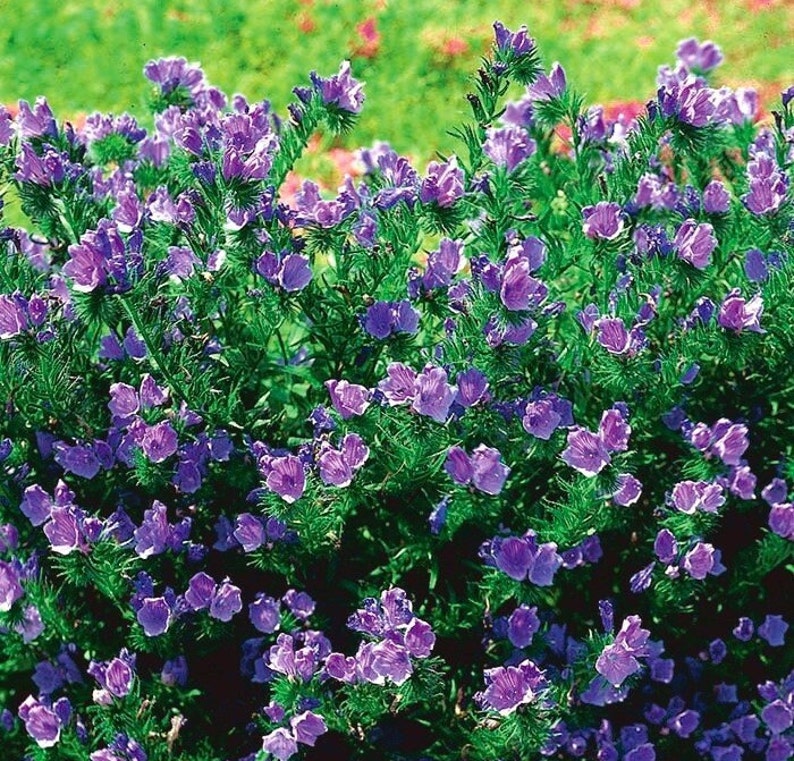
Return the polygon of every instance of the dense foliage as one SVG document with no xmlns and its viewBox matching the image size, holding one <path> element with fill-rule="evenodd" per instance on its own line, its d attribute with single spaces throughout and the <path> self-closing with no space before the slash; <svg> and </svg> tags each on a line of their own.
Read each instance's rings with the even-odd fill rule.
<svg viewBox="0 0 794 761">
<path fill-rule="evenodd" d="M 660 69 L 658 93 L 635 119 L 586 107 L 557 62 L 546 72 L 526 28 L 513 32 L 496 22 L 493 50 L 472 82 L 470 122 L 456 128 L 462 155 L 441 157 L 420 172 L 383 142 L 359 153 L 359 174 L 328 199 L 308 180 L 291 199 L 279 191 L 314 133 L 351 129 L 365 97 L 347 62 L 330 78 L 312 74 L 285 115 L 211 87 L 200 68 L 175 57 L 147 63 L 155 128 L 148 132 L 130 115 L 91 114 L 81 128 L 57 122 L 44 98 L 0 113 L 0 159 L 5 180 L 32 227 L 3 229 L 0 268 L 0 625 L 3 758 L 133 761 L 290 758 L 493 759 L 787 759 L 793 754 L 794 666 L 787 638 L 794 531 L 794 401 L 789 370 L 794 343 L 794 219 L 791 189 L 794 87 L 785 92 L 772 124 L 758 127 L 756 93 L 711 86 L 721 53 L 714 43 L 682 42 L 675 67 Z M 503 103 L 511 81 L 526 87 L 521 100 Z"/>
</svg>

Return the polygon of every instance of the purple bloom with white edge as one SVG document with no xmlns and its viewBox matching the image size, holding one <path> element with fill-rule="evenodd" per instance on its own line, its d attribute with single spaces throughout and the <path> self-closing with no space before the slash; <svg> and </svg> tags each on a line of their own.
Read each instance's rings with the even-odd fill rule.
<svg viewBox="0 0 794 761">
<path fill-rule="evenodd" d="M 722 487 L 718 484 L 699 481 L 699 482 L 688 480 L 676 484 L 673 489 L 671 495 L 672 504 L 682 513 L 693 514 L 698 510 L 705 512 L 716 513 L 719 507 L 725 503 Z"/>
<path fill-rule="evenodd" d="M 414 397 L 417 374 L 413 369 L 400 362 L 391 362 L 387 368 L 387 377 L 379 382 L 378 388 L 390 406 L 394 406 L 412 401 Z"/>
<path fill-rule="evenodd" d="M 255 601 L 249 605 L 249 618 L 254 627 L 260 632 L 268 634 L 275 632 L 280 626 L 280 602 L 271 597 L 261 593 L 256 596 Z"/>
<path fill-rule="evenodd" d="M 672 563 L 676 558 L 678 551 L 678 544 L 672 532 L 665 528 L 659 531 L 654 542 L 654 552 L 659 560 L 663 563 L 668 564 Z"/>
<path fill-rule="evenodd" d="M 493 710 L 504 716 L 511 714 L 521 705 L 528 704 L 534 701 L 547 685 L 543 672 L 531 660 L 525 660 L 516 666 L 500 667 L 485 670 L 484 675 L 486 686 L 484 690 L 475 695 L 475 701 L 485 710 Z"/>
<path fill-rule="evenodd" d="M 289 254 L 281 260 L 278 275 L 278 282 L 285 291 L 290 292 L 295 292 L 303 290 L 312 280 L 312 272 L 309 260 L 307 257 L 297 254 Z"/>
<path fill-rule="evenodd" d="M 781 503 L 772 506 L 768 518 L 768 525 L 771 531 L 784 538 L 794 541 L 794 504 L 790 503 Z"/>
<path fill-rule="evenodd" d="M 235 528 L 233 535 L 241 545 L 244 552 L 252 552 L 262 546 L 266 541 L 266 537 L 265 528 L 263 522 L 257 517 L 246 512 L 237 515 Z"/>
<path fill-rule="evenodd" d="M 768 484 L 764 488 L 761 493 L 762 498 L 771 506 L 785 502 L 788 495 L 788 486 L 786 481 L 780 478 L 776 477 Z"/>
<path fill-rule="evenodd" d="M 626 327 L 622 318 L 601 318 L 594 321 L 594 326 L 597 332 L 596 339 L 600 345 L 604 347 L 610 353 L 617 355 L 628 353 L 633 347 L 634 342 L 632 335 Z"/>
<path fill-rule="evenodd" d="M 91 662 L 88 668 L 88 673 L 97 680 L 104 692 L 113 697 L 122 698 L 130 693 L 135 675 L 134 670 L 135 658 L 123 650 L 121 655 L 107 662 Z M 98 701 L 95 694 L 95 702 L 102 702 L 102 697 Z"/>
<path fill-rule="evenodd" d="M 771 647 L 782 647 L 785 643 L 785 635 L 790 625 L 784 620 L 782 615 L 767 614 L 764 621 L 758 628 L 758 635 L 768 643 Z"/>
<path fill-rule="evenodd" d="M 38 526 L 46 522 L 49 518 L 53 504 L 50 497 L 39 484 L 33 484 L 25 489 L 20 507 L 21 512 L 28 518 L 33 526 Z"/>
<path fill-rule="evenodd" d="M 500 493 L 507 477 L 510 472 L 510 468 L 503 464 L 501 458 L 501 453 L 496 449 L 480 444 L 472 452 L 470 460 L 472 469 L 472 484 L 479 490 L 490 495 L 496 495 Z"/>
<path fill-rule="evenodd" d="M 419 414 L 427 416 L 440 423 L 444 423 L 448 417 L 449 411 L 457 393 L 457 388 L 447 383 L 448 377 L 446 372 L 443 368 L 426 365 L 424 369 L 417 375 L 414 383 L 412 409 Z"/>
<path fill-rule="evenodd" d="M 209 608 L 209 615 L 214 618 L 224 622 L 229 622 L 234 615 L 242 610 L 241 590 L 236 586 L 230 583 L 228 577 L 214 590 Z"/>
<path fill-rule="evenodd" d="M 527 97 L 533 101 L 545 101 L 557 99 L 565 92 L 567 85 L 567 80 L 565 72 L 562 66 L 558 62 L 554 62 L 550 70 L 549 75 L 541 74 L 527 89 Z"/>
<path fill-rule="evenodd" d="M 21 296 L 16 297 L 3 294 L 0 297 L 0 340 L 12 338 L 19 335 L 27 329 L 28 325 L 26 313 L 24 307 L 24 302 Z"/>
<path fill-rule="evenodd" d="M 511 125 L 503 128 L 489 128 L 486 132 L 486 140 L 483 146 L 483 151 L 496 165 L 505 167 L 508 173 L 513 171 L 516 167 L 536 151 L 536 143 L 529 136 L 524 128 Z"/>
<path fill-rule="evenodd" d="M 725 298 L 720 307 L 717 319 L 720 326 L 740 334 L 743 330 L 760 333 L 767 332 L 760 327 L 760 320 L 764 306 L 761 294 L 756 294 L 748 301 L 739 294 L 739 289 L 733 289 Z"/>
<path fill-rule="evenodd" d="M 606 646 L 596 661 L 596 671 L 607 679 L 609 683 L 615 687 L 619 687 L 630 676 L 640 670 L 641 665 L 638 659 L 649 656 L 649 650 L 647 644 L 651 632 L 641 628 L 641 619 L 634 614 L 624 619 L 622 626 L 613 643 Z"/>
<path fill-rule="evenodd" d="M 136 614 L 137 620 L 143 628 L 146 636 L 150 637 L 159 636 L 167 631 L 171 622 L 171 607 L 163 596 L 154 598 L 148 597 L 144 598 L 142 603 Z"/>
<path fill-rule="evenodd" d="M 263 737 L 262 751 L 281 761 L 286 761 L 294 755 L 298 753 L 298 747 L 296 739 L 290 731 L 285 728 L 281 727 L 272 731 Z"/>
<path fill-rule="evenodd" d="M 290 719 L 290 724 L 297 742 L 313 747 L 318 737 L 327 732 L 328 728 L 323 718 L 310 710 L 302 713 Z"/>
<path fill-rule="evenodd" d="M 602 201 L 593 206 L 588 206 L 582 209 L 583 221 L 583 231 L 587 237 L 594 239 L 613 240 L 618 237 L 624 228 L 624 221 L 622 207 L 616 203 Z"/>
<path fill-rule="evenodd" d="M 791 727 L 794 722 L 794 712 L 791 706 L 787 705 L 783 700 L 778 699 L 763 707 L 761 714 L 761 718 L 773 734 L 778 735 L 784 732 Z"/>
<path fill-rule="evenodd" d="M 423 204 L 434 203 L 443 208 L 452 206 L 464 194 L 464 175 L 457 162 L 457 157 L 453 156 L 446 162 L 442 163 L 434 161 L 429 163 L 426 176 L 422 181 L 419 192 L 420 199 Z"/>
<path fill-rule="evenodd" d="M 151 463 L 161 463 L 177 452 L 178 444 L 178 436 L 170 422 L 166 420 L 151 426 L 147 426 L 140 441 L 141 450 Z"/>
<path fill-rule="evenodd" d="M 542 440 L 549 440 L 554 432 L 560 425 L 562 421 L 562 416 L 555 406 L 552 400 L 543 398 L 536 401 L 531 401 L 527 403 L 522 420 L 522 425 L 528 433 Z"/>
<path fill-rule="evenodd" d="M 57 506 L 52 509 L 49 522 L 46 523 L 43 530 L 49 541 L 53 552 L 64 555 L 68 555 L 75 550 L 86 551 L 87 547 L 82 533 L 78 515 L 72 506 Z"/>
<path fill-rule="evenodd" d="M 617 505 L 625 507 L 630 506 L 638 501 L 642 491 L 642 483 L 635 477 L 631 474 L 619 474 L 617 479 L 616 490 L 612 495 L 612 499 Z"/>
<path fill-rule="evenodd" d="M 722 418 L 712 426 L 711 435 L 710 451 L 718 457 L 727 465 L 736 466 L 740 465 L 741 458 L 749 446 L 748 433 L 747 427 L 742 424 L 732 424 L 727 418 Z"/>
<path fill-rule="evenodd" d="M 113 383 L 110 387 L 110 400 L 107 405 L 112 414 L 120 422 L 127 421 L 140 410 L 140 404 L 137 390 L 133 387 L 123 383 Z"/>
<path fill-rule="evenodd" d="M 302 496 L 305 490 L 306 480 L 303 464 L 299 458 L 293 455 L 272 458 L 269 463 L 269 471 L 266 478 L 266 483 L 269 489 L 277 494 L 286 502 L 290 504 L 294 502 Z"/>
<path fill-rule="evenodd" d="M 336 380 L 332 379 L 325 382 L 333 406 L 343 419 L 348 419 L 352 417 L 362 415 L 370 405 L 370 391 L 362 385 L 352 384 L 345 380 Z"/>
<path fill-rule="evenodd" d="M 707 575 L 714 574 L 719 558 L 715 549 L 710 543 L 698 542 L 684 555 L 682 566 L 693 579 L 700 580 L 705 579 Z"/>
<path fill-rule="evenodd" d="M 26 731 L 36 742 L 40 748 L 52 747 L 59 742 L 62 723 L 58 714 L 49 706 L 39 701 L 31 695 L 27 697 L 19 707 L 18 712 L 19 716 L 25 724 Z"/>
<path fill-rule="evenodd" d="M 523 648 L 528 647 L 532 642 L 534 635 L 540 630 L 540 621 L 537 615 L 537 606 L 528 607 L 524 604 L 515 609 L 508 619 L 507 634 L 509 640 L 514 647 Z"/>
<path fill-rule="evenodd" d="M 589 477 L 597 475 L 611 462 L 611 457 L 601 437 L 581 427 L 577 427 L 568 432 L 567 445 L 561 456 L 568 465 L 584 475 Z"/>
<path fill-rule="evenodd" d="M 718 180 L 713 180 L 703 189 L 703 207 L 705 212 L 709 214 L 726 214 L 730 209 L 730 197 L 724 184 Z"/>
<path fill-rule="evenodd" d="M 626 421 L 624 417 L 626 408 L 622 403 L 618 403 L 612 408 L 603 412 L 599 427 L 599 435 L 605 446 L 609 452 L 624 451 L 628 450 L 628 442 L 631 432 L 631 427 Z"/>
<path fill-rule="evenodd" d="M 703 270 L 711 263 L 711 255 L 717 246 L 717 242 L 712 225 L 705 223 L 698 224 L 695 219 L 687 219 L 681 224 L 676 233 L 673 243 L 677 250 L 679 258 L 693 265 L 696 269 Z"/>
<path fill-rule="evenodd" d="M 0 612 L 6 612 L 10 610 L 14 603 L 24 595 L 20 582 L 20 576 L 16 569 L 10 564 L 4 561 L 0 560 Z"/>
</svg>

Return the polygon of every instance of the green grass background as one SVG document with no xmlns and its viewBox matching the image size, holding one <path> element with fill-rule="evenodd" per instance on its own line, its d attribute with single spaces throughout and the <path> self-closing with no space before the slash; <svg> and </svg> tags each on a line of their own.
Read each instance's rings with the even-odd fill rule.
<svg viewBox="0 0 794 761">
<path fill-rule="evenodd" d="M 794 81 L 794 0 L 590 0 L 488 1 L 460 0 L 286 0 L 119 0 L 112 2 L 61 0 L 0 0 L 0 103 L 46 95 L 59 117 L 75 117 L 96 110 L 144 114 L 148 87 L 140 72 L 147 59 L 164 55 L 180 55 L 201 63 L 211 81 L 228 93 L 241 92 L 252 100 L 269 98 L 282 113 L 294 85 L 306 82 L 309 70 L 332 74 L 342 59 L 352 57 L 354 74 L 366 82 L 367 101 L 359 125 L 346 140 L 348 146 L 364 145 L 385 138 L 399 150 L 421 158 L 456 147 L 446 130 L 465 117 L 467 80 L 490 45 L 492 20 L 499 18 L 512 29 L 525 22 L 537 40 L 545 63 L 561 60 L 572 82 L 594 102 L 645 100 L 653 94 L 657 66 L 672 62 L 677 41 L 689 35 L 714 39 L 727 56 L 719 78 L 724 84 L 761 86 L 763 103 L 771 108 L 776 92 Z M 368 58 L 355 52 L 363 44 L 356 26 L 373 17 L 380 37 L 377 54 Z"/>
</svg>

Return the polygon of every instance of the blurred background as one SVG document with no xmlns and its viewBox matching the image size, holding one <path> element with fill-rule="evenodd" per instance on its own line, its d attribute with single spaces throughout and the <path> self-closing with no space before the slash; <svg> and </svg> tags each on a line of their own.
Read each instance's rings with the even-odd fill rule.
<svg viewBox="0 0 794 761">
<path fill-rule="evenodd" d="M 492 42 L 492 23 L 497 17 L 512 29 L 526 23 L 538 43 L 546 66 L 559 59 L 572 82 L 593 103 L 644 102 L 654 94 L 657 67 L 674 61 L 677 42 L 688 36 L 715 40 L 727 58 L 718 73 L 718 84 L 757 87 L 766 110 L 774 106 L 780 91 L 794 82 L 794 0 L 562 0 L 531 3 L 524 0 L 221 0 L 0 0 L 0 102 L 8 104 L 45 94 L 59 118 L 77 119 L 96 110 L 145 115 L 149 90 L 141 72 L 147 59 L 178 54 L 202 65 L 210 81 L 229 94 L 243 93 L 251 100 L 270 99 L 279 113 L 283 113 L 293 86 L 305 83 L 312 68 L 325 76 L 335 72 L 341 59 L 351 58 L 354 76 L 366 82 L 366 102 L 358 127 L 338 145 L 345 147 L 368 145 L 377 139 L 387 140 L 398 150 L 422 161 L 457 147 L 446 131 L 468 115 L 465 95 L 469 78 Z"/>
</svg>

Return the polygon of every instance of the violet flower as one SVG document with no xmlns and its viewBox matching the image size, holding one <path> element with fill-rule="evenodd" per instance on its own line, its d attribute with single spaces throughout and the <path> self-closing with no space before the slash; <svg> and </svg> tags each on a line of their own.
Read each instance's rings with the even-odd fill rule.
<svg viewBox="0 0 794 761">
<path fill-rule="evenodd" d="M 544 673 L 531 660 L 524 660 L 516 666 L 499 667 L 485 670 L 484 675 L 486 685 L 485 689 L 474 696 L 476 701 L 483 710 L 493 710 L 503 716 L 507 716 L 516 711 L 519 706 L 529 704 L 536 700 L 547 685 Z"/>
<path fill-rule="evenodd" d="M 588 206 L 582 209 L 583 222 L 583 230 L 586 236 L 593 239 L 612 240 L 618 237 L 624 228 L 623 211 L 619 204 L 615 203 L 602 201 L 593 206 Z"/>
</svg>

